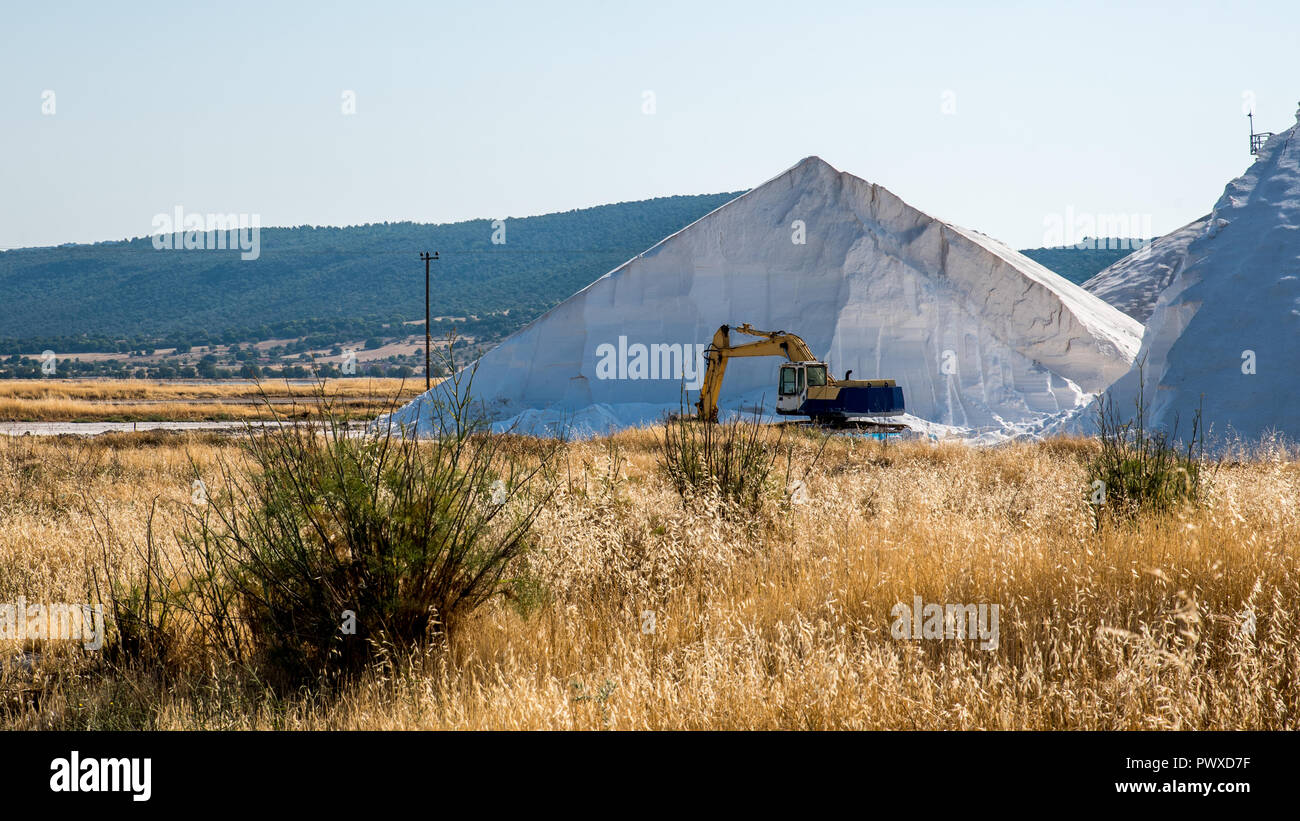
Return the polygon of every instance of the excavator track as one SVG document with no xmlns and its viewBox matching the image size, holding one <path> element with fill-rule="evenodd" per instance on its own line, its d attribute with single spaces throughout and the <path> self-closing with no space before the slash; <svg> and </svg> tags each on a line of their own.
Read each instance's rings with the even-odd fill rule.
<svg viewBox="0 0 1300 821">
<path fill-rule="evenodd" d="M 910 429 L 905 425 L 894 423 L 885 423 L 868 420 L 830 418 L 815 420 L 811 419 L 783 420 L 771 423 L 774 427 L 813 428 L 825 430 L 842 430 L 869 433 L 901 433 Z M 699 421 L 698 416 L 691 414 L 672 414 L 666 417 L 668 422 Z"/>
<path fill-rule="evenodd" d="M 781 426 L 854 431 L 868 433 L 900 433 L 908 430 L 907 426 L 902 424 L 839 418 L 821 418 L 823 419 L 792 420 L 775 423 Z"/>
</svg>

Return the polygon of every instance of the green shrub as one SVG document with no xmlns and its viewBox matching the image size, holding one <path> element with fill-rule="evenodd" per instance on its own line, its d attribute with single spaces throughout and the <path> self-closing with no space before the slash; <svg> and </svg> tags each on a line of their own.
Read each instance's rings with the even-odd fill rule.
<svg viewBox="0 0 1300 821">
<path fill-rule="evenodd" d="M 1199 504 L 1203 494 L 1204 436 L 1200 409 L 1194 414 L 1190 437 L 1184 442 L 1179 438 L 1177 418 L 1171 431 L 1151 431 L 1147 425 L 1148 410 L 1142 386 L 1144 370 L 1139 366 L 1139 384 L 1134 418 L 1122 419 L 1112 400 L 1104 395 L 1097 403 L 1097 424 L 1101 450 L 1089 461 L 1087 473 L 1090 500 L 1094 506 L 1095 524 L 1100 528 L 1103 510 L 1122 517 L 1131 517 L 1142 511 L 1166 512 L 1183 503 Z"/>
<path fill-rule="evenodd" d="M 715 494 L 728 504 L 742 511 L 757 512 L 773 482 L 775 463 L 781 452 L 783 429 L 778 432 L 774 441 L 761 421 L 761 411 L 755 411 L 752 420 L 736 416 L 724 423 L 705 423 L 699 421 L 683 409 L 683 413 L 665 420 L 659 449 L 660 453 L 659 465 L 685 503 L 689 503 L 703 494 Z"/>
<path fill-rule="evenodd" d="M 324 432 L 300 423 L 251 433 L 247 449 L 257 469 L 245 477 L 227 474 L 224 489 L 188 536 L 192 551 L 209 558 L 204 567 L 225 585 L 246 631 L 255 663 L 292 684 L 328 672 L 353 672 L 367 665 L 379 649 L 405 651 L 440 633 L 449 638 L 461 617 L 512 586 L 506 572 L 528 547 L 532 522 L 555 488 L 547 473 L 554 447 L 531 463 L 519 461 L 502 448 L 502 437 L 467 417 L 468 389 L 434 409 L 433 418 L 446 421 L 440 435 L 421 441 L 388 427 L 377 436 L 353 436 L 341 424 L 327 424 Z"/>
<path fill-rule="evenodd" d="M 556 487 L 553 465 L 559 441 L 525 455 L 468 413 L 471 375 L 451 377 L 440 397 L 427 398 L 439 435 L 419 440 L 392 427 L 360 435 L 332 412 L 323 395 L 321 419 L 247 428 L 244 463 L 222 463 L 219 476 L 206 478 L 202 497 L 178 537 L 179 566 L 164 566 L 151 547 L 144 571 L 108 590 L 122 652 L 132 660 L 161 662 L 160 648 L 188 647 L 185 663 L 234 663 L 279 691 L 352 676 L 382 655 L 390 659 L 431 643 L 449 642 L 463 617 L 495 596 L 536 597 L 535 583 L 510 576 L 522 567 L 534 520 Z M 153 664 L 171 672 L 180 664 Z"/>
</svg>

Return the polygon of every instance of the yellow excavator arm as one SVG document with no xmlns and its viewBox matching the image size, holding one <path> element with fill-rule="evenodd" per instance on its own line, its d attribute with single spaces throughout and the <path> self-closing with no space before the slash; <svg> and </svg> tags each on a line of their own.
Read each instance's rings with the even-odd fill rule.
<svg viewBox="0 0 1300 821">
<path fill-rule="evenodd" d="M 706 352 L 707 366 L 697 405 L 699 418 L 706 422 L 716 421 L 718 412 L 717 403 L 728 361 L 732 357 L 771 356 L 783 356 L 793 362 L 812 362 L 818 359 L 800 336 L 782 331 L 770 332 L 756 330 L 746 323 L 734 328 L 724 324 L 719 328 Z M 730 337 L 732 331 L 759 338 L 755 341 L 733 346 Z"/>
</svg>

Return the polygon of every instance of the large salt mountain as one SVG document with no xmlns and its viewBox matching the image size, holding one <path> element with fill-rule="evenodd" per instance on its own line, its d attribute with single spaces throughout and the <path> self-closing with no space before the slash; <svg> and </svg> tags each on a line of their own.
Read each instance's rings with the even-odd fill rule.
<svg viewBox="0 0 1300 821">
<path fill-rule="evenodd" d="M 918 426 L 932 423 L 995 437 L 1036 430 L 1061 413 L 1073 411 L 1128 370 L 1140 343 L 1140 324 L 1083 289 L 987 236 L 948 224 L 912 208 L 889 191 L 810 157 L 773 179 L 726 204 L 595 281 L 481 358 L 472 389 L 493 420 L 532 432 L 565 424 L 594 431 L 653 421 L 681 407 L 683 388 L 699 388 L 704 348 L 721 323 L 799 333 L 839 377 L 852 368 L 854 378 L 894 378 L 904 390 L 908 410 Z M 774 406 L 777 361 L 760 358 L 731 360 L 720 403 L 724 411 Z M 394 414 L 393 422 L 427 431 L 431 402 L 425 396 Z M 685 367 L 674 355 L 685 352 Z"/>
<path fill-rule="evenodd" d="M 1254 439 L 1272 430 L 1300 440 L 1300 415 L 1294 408 L 1300 392 L 1300 137 L 1300 111 L 1297 125 L 1271 138 L 1247 173 L 1230 182 L 1201 229 L 1170 261 L 1174 275 L 1153 306 L 1138 359 L 1131 371 L 1107 393 L 1121 413 L 1134 414 L 1139 385 L 1139 363 L 1152 426 L 1171 430 L 1178 419 L 1181 434 L 1186 434 L 1193 414 L 1203 401 L 1204 421 L 1216 433 Z M 1152 273 L 1138 266 L 1128 273 L 1137 280 Z"/>
</svg>

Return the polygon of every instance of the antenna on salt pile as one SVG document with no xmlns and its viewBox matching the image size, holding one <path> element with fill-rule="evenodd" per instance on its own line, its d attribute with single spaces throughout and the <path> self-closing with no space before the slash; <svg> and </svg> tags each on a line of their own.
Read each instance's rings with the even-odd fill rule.
<svg viewBox="0 0 1300 821">
<path fill-rule="evenodd" d="M 1265 132 L 1255 133 L 1253 127 L 1253 111 L 1248 111 L 1248 117 L 1250 124 L 1250 155 L 1257 155 L 1262 148 L 1266 143 L 1274 134 L 1271 132 Z"/>
</svg>

